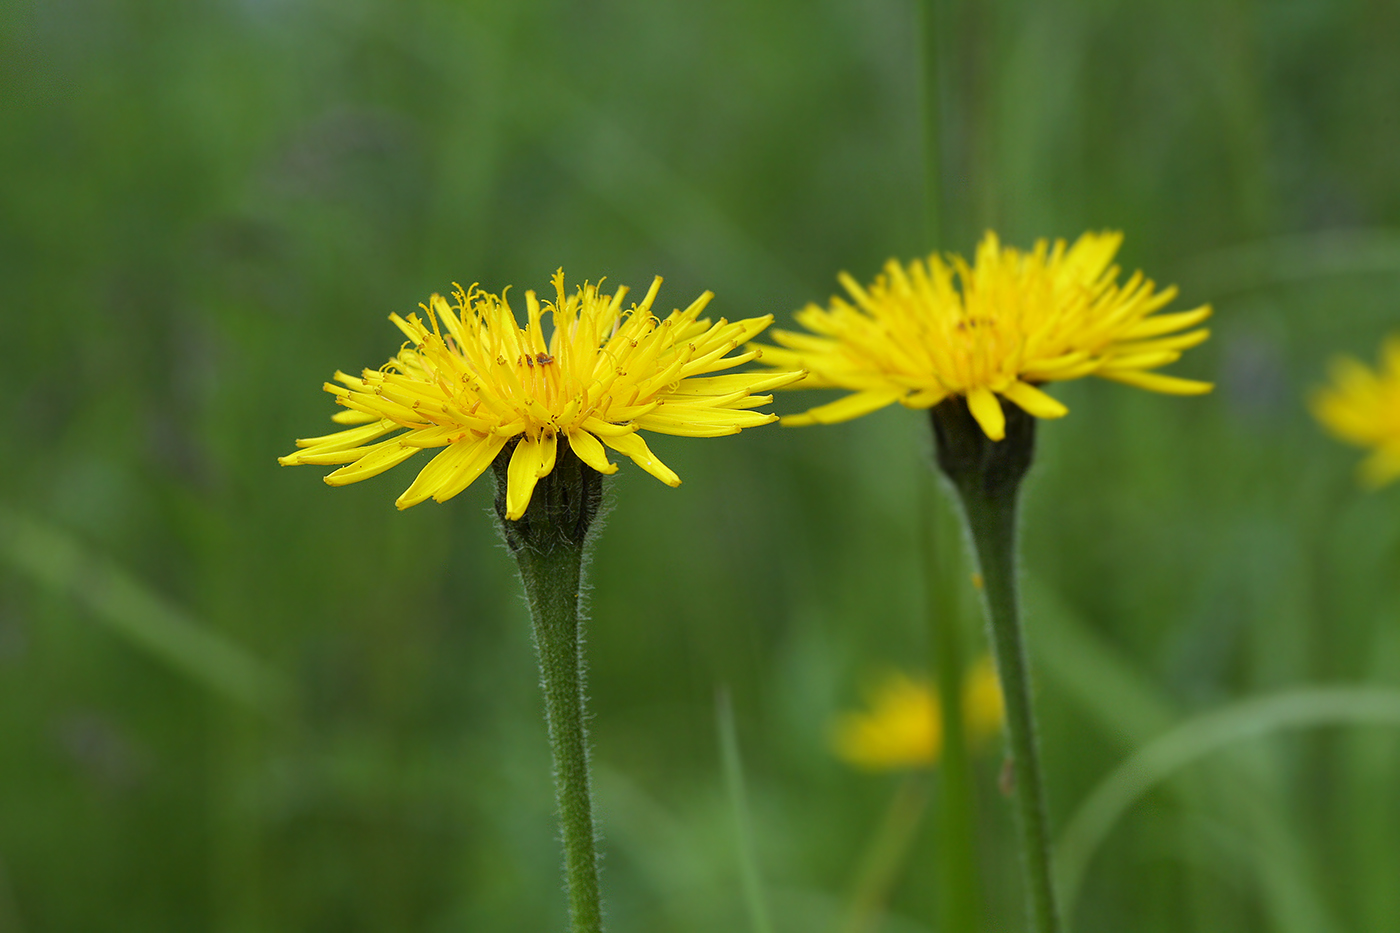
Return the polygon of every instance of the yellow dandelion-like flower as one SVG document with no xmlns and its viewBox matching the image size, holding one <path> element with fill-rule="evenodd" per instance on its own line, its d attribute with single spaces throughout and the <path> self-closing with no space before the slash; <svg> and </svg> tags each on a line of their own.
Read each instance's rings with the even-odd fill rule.
<svg viewBox="0 0 1400 933">
<path fill-rule="evenodd" d="M 1352 357 L 1339 357 L 1332 365 L 1332 385 L 1316 390 L 1310 401 L 1314 416 L 1339 439 L 1374 451 L 1362 462 L 1360 470 L 1362 481 L 1374 489 L 1400 477 L 1400 333 L 1387 339 L 1383 347 L 1380 370 L 1374 371 Z"/>
<path fill-rule="evenodd" d="M 940 702 L 934 688 L 929 684 L 896 672 L 886 676 L 868 695 L 868 712 L 849 712 L 839 717 L 833 728 L 832 745 L 838 756 L 854 766 L 873 771 L 933 767 L 941 757 L 944 725 Z M 1001 729 L 1004 719 L 1004 706 L 999 682 L 990 658 L 984 656 L 968 672 L 962 691 L 965 726 L 969 742 L 975 745 L 982 744 Z"/>
<path fill-rule="evenodd" d="M 955 254 L 946 261 L 937 254 L 903 265 L 892 259 L 868 289 L 843 272 L 838 278 L 855 303 L 834 296 L 828 310 L 811 304 L 795 315 L 809 333 L 773 331 L 780 348 L 765 348 L 765 362 L 773 366 L 808 369 L 809 375 L 794 388 L 844 388 L 854 393 L 783 421 L 792 425 L 842 422 L 898 402 L 909 408 L 931 408 L 951 396 L 961 396 L 988 437 L 999 441 L 1005 436 L 1005 417 L 999 398 L 1011 401 L 1035 417 L 1056 418 L 1068 413 L 1066 407 L 1038 387 L 1047 382 L 1094 375 L 1159 392 L 1188 395 L 1209 392 L 1212 384 L 1150 372 L 1177 360 L 1183 351 L 1208 339 L 1207 329 L 1190 330 L 1210 316 L 1210 307 L 1153 316 L 1176 297 L 1175 286 L 1160 291 L 1138 271 L 1119 285 L 1119 268 L 1111 263 L 1123 239 L 1119 232 L 1086 233 L 1074 243 L 1038 241 L 1029 253 L 1003 246 L 990 231 L 979 245 L 973 266 Z"/>
<path fill-rule="evenodd" d="M 324 478 L 329 485 L 344 485 L 372 477 L 430 448 L 441 448 L 395 503 L 403 510 L 430 497 L 442 503 L 465 490 L 510 444 L 506 514 L 513 521 L 524 515 L 537 481 L 553 470 L 561 439 L 585 465 L 603 474 L 616 472 L 605 447 L 624 455 L 669 486 L 679 485 L 681 479 L 652 453 L 638 431 L 701 437 L 726 435 L 776 420 L 774 415 L 751 410 L 772 400 L 760 393 L 796 381 L 801 372 L 760 372 L 708 375 L 758 358 L 757 348 L 728 356 L 766 328 L 772 315 L 732 322 L 699 317 L 713 295 L 707 290 L 686 309 L 658 319 L 651 310 L 662 279 L 657 276 L 642 302 L 624 311 L 625 287 L 609 295 L 590 283 L 567 295 L 562 270 L 554 275 L 555 301 L 541 303 L 532 290 L 525 293 L 528 323 L 522 328 L 505 297 L 456 285 L 451 303 L 435 293 L 419 315 L 389 317 L 408 339 L 398 354 L 378 370 L 366 370 L 358 377 L 339 372 L 324 387 L 346 410 L 334 416 L 335 422 L 358 426 L 324 436 L 297 440 L 298 451 L 278 460 L 284 464 L 345 464 Z M 546 339 L 541 320 L 547 312 L 552 318 L 552 334 Z"/>
</svg>

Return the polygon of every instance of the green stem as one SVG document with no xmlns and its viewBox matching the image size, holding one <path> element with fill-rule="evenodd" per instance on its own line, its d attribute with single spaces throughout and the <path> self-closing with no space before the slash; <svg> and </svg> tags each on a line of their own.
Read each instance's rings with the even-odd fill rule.
<svg viewBox="0 0 1400 933">
<path fill-rule="evenodd" d="M 939 463 L 959 494 L 982 577 L 986 612 L 1006 706 L 1006 721 L 1014 779 L 1014 793 L 1033 931 L 1037 933 L 1058 933 L 1060 926 L 1053 888 L 1048 826 L 1026 652 L 1020 623 L 1017 581 L 1017 502 L 1020 483 L 1032 461 L 1035 419 L 1007 400 L 1000 400 L 1006 415 L 1006 438 L 991 442 L 971 415 L 963 398 L 953 397 L 933 409 L 933 424 L 937 440 Z"/>
<path fill-rule="evenodd" d="M 1021 837 L 1035 929 L 1046 932 L 1058 929 L 1050 866 L 1049 838 L 1035 721 L 1029 685 L 1029 671 L 1019 615 L 1015 570 L 1016 543 L 1015 500 L 964 499 L 969 526 L 983 576 L 988 617 L 1006 704 L 1007 730 L 1010 742 Z"/>
<path fill-rule="evenodd" d="M 588 543 L 588 532 L 601 496 L 601 475 L 579 461 L 562 443 L 554 470 L 538 482 L 526 513 L 518 522 L 504 518 L 508 463 L 514 446 L 505 449 L 494 464 L 497 476 L 497 511 L 508 546 L 516 557 L 531 614 L 544 694 L 547 724 L 553 759 L 557 807 L 565 853 L 565 875 L 573 933 L 599 933 L 603 930 L 585 717 L 584 663 L 580 613 L 582 570 Z"/>
<path fill-rule="evenodd" d="M 565 873 L 574 933 L 591 933 L 601 930 L 600 899 L 584 711 L 584 680 L 578 607 L 583 547 L 558 547 L 545 553 L 526 549 L 516 554 L 531 611 L 543 685 L 549 736 L 554 763 L 556 796 L 565 850 Z"/>
</svg>

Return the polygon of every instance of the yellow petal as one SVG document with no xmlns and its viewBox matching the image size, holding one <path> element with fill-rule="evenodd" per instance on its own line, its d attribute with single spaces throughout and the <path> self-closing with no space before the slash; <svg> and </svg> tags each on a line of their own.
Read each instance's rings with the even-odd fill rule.
<svg viewBox="0 0 1400 933">
<path fill-rule="evenodd" d="M 907 393 L 902 390 L 895 391 L 885 390 L 872 390 L 854 393 L 830 403 L 813 408 L 802 414 L 783 417 L 783 423 L 790 426 L 839 423 L 865 415 L 894 403 Z"/>
<path fill-rule="evenodd" d="M 446 478 L 432 496 L 437 502 L 445 502 L 466 489 L 495 459 L 509 439 L 491 435 L 481 441 L 470 458 L 457 465 L 455 475 Z"/>
<path fill-rule="evenodd" d="M 623 425 L 606 422 L 596 417 L 591 416 L 582 423 L 582 428 L 593 434 L 603 438 L 624 436 L 635 432 L 636 428 L 631 425 Z"/>
<path fill-rule="evenodd" d="M 374 423 L 318 437 L 297 439 L 296 443 L 299 448 L 318 448 L 328 451 L 334 449 L 343 449 L 357 446 L 398 428 L 393 422 L 378 420 Z"/>
<path fill-rule="evenodd" d="M 543 444 L 526 436 L 521 437 L 512 455 L 508 470 L 507 507 L 507 519 L 512 520 L 519 520 L 526 511 L 539 476 L 539 468 L 543 458 Z"/>
<path fill-rule="evenodd" d="M 649 473 L 668 485 L 674 487 L 680 485 L 680 477 L 654 456 L 645 442 L 638 434 L 633 433 L 618 437 L 603 436 L 601 441 L 609 447 L 630 458 Z"/>
<path fill-rule="evenodd" d="M 800 371 L 806 367 L 806 359 L 802 353 L 769 345 L 753 343 L 748 348 L 760 351 L 760 359 L 764 365 L 787 370 Z M 817 387 L 816 383 L 812 381 L 813 377 L 809 374 L 806 378 L 802 378 L 800 387 L 806 388 Z"/>
<path fill-rule="evenodd" d="M 1001 441 L 1005 436 L 1005 416 L 1000 404 L 997 400 L 995 394 L 985 387 L 978 387 L 968 392 L 967 399 L 970 412 L 989 438 L 994 441 Z"/>
<path fill-rule="evenodd" d="M 428 464 L 424 466 L 408 489 L 396 501 L 396 506 L 401 510 L 411 507 L 430 497 L 443 501 L 451 496 L 440 495 L 445 488 L 458 483 L 466 471 L 477 465 L 483 451 L 494 445 L 497 451 L 506 439 L 489 436 L 485 438 L 473 438 L 452 444 L 432 458 Z M 487 458 L 456 491 L 463 489 L 480 474 L 491 458 Z"/>
<path fill-rule="evenodd" d="M 553 469 L 556 461 L 557 449 L 557 434 L 550 433 L 540 438 L 541 452 L 540 463 L 536 471 L 536 478 L 542 478 L 550 473 Z"/>
<path fill-rule="evenodd" d="M 365 451 L 355 450 L 368 442 L 400 428 L 392 422 L 376 420 L 374 423 L 324 436 L 297 440 L 299 451 L 277 458 L 281 465 L 292 465 L 319 462 L 323 463 L 350 462 L 364 455 Z M 337 455 L 328 460 L 307 459 L 323 455 Z"/>
<path fill-rule="evenodd" d="M 577 430 L 567 433 L 568 441 L 573 451 L 581 461 L 596 471 L 603 474 L 611 474 L 616 472 L 618 467 L 607 459 L 606 452 L 601 442 L 594 435 L 582 430 Z"/>
<path fill-rule="evenodd" d="M 337 486 L 345 485 L 363 480 L 382 473 L 419 452 L 419 448 L 391 444 L 374 451 L 358 460 L 327 475 L 324 480 L 328 485 Z"/>
<path fill-rule="evenodd" d="M 341 449 L 331 448 L 327 449 L 313 448 L 295 453 L 278 460 L 282 464 L 317 465 L 351 464 L 387 451 L 396 451 L 404 447 L 399 437 L 393 437 L 379 443 L 355 448 Z"/>
<path fill-rule="evenodd" d="M 1060 402 L 1039 389 L 1025 382 L 1014 381 L 1001 394 L 1035 417 L 1051 419 L 1062 417 L 1068 413 L 1068 409 Z"/>
<path fill-rule="evenodd" d="M 1212 383 L 1186 379 L 1136 370 L 1098 370 L 1094 375 L 1148 390 L 1172 395 L 1196 395 L 1209 393 L 1214 387 Z"/>
<path fill-rule="evenodd" d="M 456 438 L 468 433 L 459 425 L 446 425 L 437 427 L 411 431 L 397 438 L 400 442 L 408 446 L 423 448 L 441 447 L 449 444 Z"/>
<path fill-rule="evenodd" d="M 361 424 L 372 421 L 378 420 L 379 416 L 374 414 L 364 412 L 351 409 L 347 409 L 332 415 L 331 420 L 339 424 Z"/>
<path fill-rule="evenodd" d="M 1109 365 L 1118 365 L 1118 359 L 1133 354 L 1162 351 L 1182 351 L 1204 343 L 1210 336 L 1211 330 L 1204 328 L 1164 337 L 1138 341 L 1120 342 L 1113 347 L 1108 361 Z"/>
<path fill-rule="evenodd" d="M 1122 372 L 1130 370 L 1150 370 L 1173 363 L 1180 358 L 1181 353 L 1173 351 L 1158 351 L 1107 356 L 1105 363 L 1096 372 L 1111 370 Z"/>
<path fill-rule="evenodd" d="M 677 396 L 723 396 L 738 392 L 759 394 L 794 383 L 803 377 L 803 373 L 799 370 L 794 372 L 771 372 L 767 371 L 692 378 L 681 381 L 669 394 Z"/>
<path fill-rule="evenodd" d="M 674 409 L 668 407 L 656 410 L 634 420 L 639 428 L 656 432 L 684 436 L 709 437 L 739 433 L 742 428 L 759 426 L 777 420 L 777 416 L 767 413 L 730 409 L 699 409 L 688 407 L 678 407 Z"/>
<path fill-rule="evenodd" d="M 924 389 L 916 391 L 909 395 L 903 397 L 898 400 L 900 404 L 907 408 L 914 409 L 923 409 L 930 408 L 938 404 L 948 397 L 948 393 L 941 389 Z"/>
<path fill-rule="evenodd" d="M 1139 340 L 1186 329 L 1194 326 L 1209 317 L 1212 312 L 1211 306 L 1207 305 L 1192 310 L 1148 317 L 1122 332 L 1120 340 Z"/>
</svg>

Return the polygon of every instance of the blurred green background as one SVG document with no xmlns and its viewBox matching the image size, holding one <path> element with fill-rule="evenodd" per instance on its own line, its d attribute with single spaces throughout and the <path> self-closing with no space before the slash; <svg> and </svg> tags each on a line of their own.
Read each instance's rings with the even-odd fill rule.
<svg viewBox="0 0 1400 933">
<path fill-rule="evenodd" d="M 1215 336 L 1170 371 L 1219 382 L 1208 398 L 1172 399 L 1093 380 L 1054 387 L 1072 414 L 1044 427 L 1025 512 L 1028 628 L 1036 659 L 1053 825 L 1061 829 L 1113 768 L 1163 731 L 1240 699 L 1316 683 L 1400 684 L 1400 487 L 1368 495 L 1352 480 L 1357 454 L 1322 436 L 1301 401 L 1337 350 L 1373 359 L 1382 335 L 1400 325 L 1400 7 L 1390 0 L 992 2 L 949 7 L 942 140 L 947 205 L 937 243 L 925 237 L 919 8 L 904 2 L 456 3 L 445 0 L 11 0 L 0 7 L 0 318 L 6 383 L 0 425 L 0 931 L 542 931 L 564 926 L 549 770 L 527 615 L 482 482 L 447 506 L 392 507 L 413 468 L 333 491 L 314 468 L 278 468 L 294 437 L 323 433 L 334 407 L 318 386 L 334 370 L 379 365 L 401 340 L 385 319 L 455 282 L 544 289 L 553 270 L 642 288 L 659 272 L 667 308 L 712 288 L 719 316 L 778 315 L 832 294 L 838 269 L 868 280 L 887 257 L 969 248 L 987 224 L 1013 244 L 1107 227 L 1126 230 L 1123 264 L 1183 288 L 1177 309 L 1213 302 Z M 717 441 L 655 440 L 686 483 L 672 491 L 628 464 L 609 485 L 612 508 L 594 562 L 589 650 L 607 901 L 615 932 L 748 930 L 716 726 L 716 689 L 731 692 L 759 871 L 777 932 L 841 930 L 865 852 L 901 778 L 852 772 L 828 752 L 828 725 L 882 669 L 918 669 L 927 651 L 920 528 L 930 487 L 926 419 L 898 407 L 838 428 L 760 429 Z M 1400 928 L 1400 730 L 1373 725 L 1286 731 L 1232 744 L 1151 789 L 1091 852 L 1074 924 L 1082 930 L 1388 931 Z M 1017 864 L 994 753 L 975 762 L 985 928 L 1019 928 Z M 892 885 L 883 931 L 932 930 L 938 815 L 931 811 Z M 790 412 L 816 396 L 777 399 Z"/>
</svg>

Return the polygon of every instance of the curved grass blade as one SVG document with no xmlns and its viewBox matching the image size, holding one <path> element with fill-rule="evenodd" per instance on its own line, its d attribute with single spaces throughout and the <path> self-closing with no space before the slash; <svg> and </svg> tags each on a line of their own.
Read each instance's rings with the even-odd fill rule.
<svg viewBox="0 0 1400 933">
<path fill-rule="evenodd" d="M 1246 740 L 1292 729 L 1326 725 L 1389 724 L 1400 726 L 1400 690 L 1377 687 L 1322 687 L 1301 689 L 1237 702 L 1188 720 L 1142 748 L 1106 777 L 1083 803 L 1067 825 L 1057 846 L 1065 904 L 1072 904 L 1090 859 L 1122 815 L 1151 789 L 1203 757 Z"/>
<path fill-rule="evenodd" d="M 1042 670 L 1105 733 L 1133 752 L 1170 730 L 1183 718 L 1175 703 L 1113 646 L 1102 639 L 1058 594 L 1032 575 L 1026 575 L 1027 611 L 1039 633 L 1031 645 Z M 1227 822 L 1240 824 L 1237 831 L 1259 841 L 1249 867 L 1268 896 L 1265 902 L 1277 928 L 1284 933 L 1313 933 L 1333 929 L 1312 872 L 1306 847 L 1300 844 L 1285 808 L 1272 804 L 1276 790 L 1266 758 L 1233 755 L 1219 761 L 1218 773 L 1195 780 L 1178 779 L 1169 785 L 1184 807 L 1199 810 L 1210 805 L 1221 810 Z M 1072 917 L 1085 863 L 1072 889 L 1064 883 L 1064 871 L 1058 875 L 1067 917 Z"/>
<path fill-rule="evenodd" d="M 272 715 L 284 708 L 292 692 L 284 677 L 243 648 L 182 611 L 108 559 L 85 548 L 59 528 L 0 506 L 0 558 L 31 578 L 71 597 L 90 611 L 95 619 L 135 646 L 155 656 L 199 684 L 228 699 Z"/>
<path fill-rule="evenodd" d="M 1340 276 L 1400 273 L 1400 231 L 1389 229 L 1354 229 L 1274 237 L 1200 254 L 1183 263 L 1182 279 L 1193 283 L 1194 289 L 1216 298 L 1311 280 Z"/>
<path fill-rule="evenodd" d="M 753 838 L 752 823 L 747 801 L 732 705 L 727 689 L 721 687 L 716 693 L 716 714 L 725 783 L 735 822 L 738 861 L 745 903 L 753 933 L 774 933 L 763 890 Z"/>
</svg>

